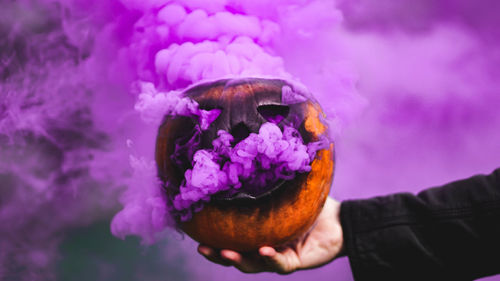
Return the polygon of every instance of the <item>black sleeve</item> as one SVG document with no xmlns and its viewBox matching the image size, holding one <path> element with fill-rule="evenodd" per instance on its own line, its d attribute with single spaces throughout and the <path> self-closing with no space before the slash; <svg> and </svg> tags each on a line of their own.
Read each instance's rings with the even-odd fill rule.
<svg viewBox="0 0 500 281">
<path fill-rule="evenodd" d="M 341 222 L 344 234 L 345 251 L 349 258 L 355 280 L 471 280 L 486 276 L 500 273 L 500 168 L 489 175 L 479 175 L 463 180 L 450 183 L 444 186 L 425 190 L 416 195 L 403 193 L 362 200 L 345 201 L 341 205 Z"/>
</svg>

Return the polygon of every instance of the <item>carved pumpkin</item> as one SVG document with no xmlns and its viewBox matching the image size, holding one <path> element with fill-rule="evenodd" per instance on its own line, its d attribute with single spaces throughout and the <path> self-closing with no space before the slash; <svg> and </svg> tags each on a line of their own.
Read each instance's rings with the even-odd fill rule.
<svg viewBox="0 0 500 281">
<path fill-rule="evenodd" d="M 180 228 L 195 240 L 215 248 L 230 249 L 243 252 L 255 250 L 264 245 L 279 246 L 296 238 L 308 231 L 318 216 L 327 197 L 333 177 L 334 163 L 334 145 L 330 142 L 329 149 L 318 150 L 312 163 L 310 172 L 297 174 L 294 179 L 282 181 L 260 194 L 242 191 L 230 196 L 213 196 L 210 202 L 205 204 L 202 210 L 194 213 L 191 220 L 179 223 Z M 208 110 L 217 108 L 221 110 L 220 115 L 201 136 L 201 147 L 209 147 L 220 129 L 230 132 L 235 137 L 235 141 L 241 140 L 253 132 L 257 132 L 263 123 L 271 121 L 279 125 L 287 123 L 295 125 L 305 143 L 312 142 L 327 134 L 327 126 L 321 119 L 324 115 L 318 103 L 302 92 L 297 101 L 286 101 L 285 91 L 301 92 L 292 85 L 283 80 L 275 79 L 254 79 L 221 80 L 196 86 L 187 90 L 184 95 L 196 101 L 202 109 Z M 167 196 L 171 196 L 180 185 L 187 167 L 180 167 L 172 161 L 176 141 L 189 138 L 189 132 L 197 121 L 192 118 L 167 116 L 159 128 L 156 145 L 156 158 L 159 179 L 165 184 Z"/>
</svg>

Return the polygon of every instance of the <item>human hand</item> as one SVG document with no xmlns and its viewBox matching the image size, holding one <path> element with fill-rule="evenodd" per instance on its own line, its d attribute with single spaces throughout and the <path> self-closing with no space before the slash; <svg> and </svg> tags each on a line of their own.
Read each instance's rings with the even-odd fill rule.
<svg viewBox="0 0 500 281">
<path fill-rule="evenodd" d="M 234 266 L 241 271 L 246 273 L 271 272 L 276 272 L 282 274 L 288 274 L 298 270 L 315 268 L 323 265 L 342 255 L 343 249 L 343 237 L 339 214 L 340 210 L 340 203 L 332 198 L 328 197 L 322 210 L 313 228 L 305 235 L 290 244 L 277 249 L 268 246 L 264 246 L 259 249 L 257 253 L 242 254 L 228 249 L 216 250 L 204 245 L 198 245 L 198 252 L 212 262 L 226 266 Z"/>
</svg>

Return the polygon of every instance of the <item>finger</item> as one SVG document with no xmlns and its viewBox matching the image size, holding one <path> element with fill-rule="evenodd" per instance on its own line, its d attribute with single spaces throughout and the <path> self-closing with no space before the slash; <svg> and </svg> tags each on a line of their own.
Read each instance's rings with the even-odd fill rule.
<svg viewBox="0 0 500 281">
<path fill-rule="evenodd" d="M 297 262 L 294 259 L 294 254 L 292 249 L 288 248 L 282 253 L 278 252 L 272 247 L 265 246 L 259 249 L 259 253 L 263 258 L 266 263 L 267 263 L 271 270 L 281 274 L 287 274 L 292 272 L 296 270 L 298 266 Z"/>
<path fill-rule="evenodd" d="M 265 246 L 266 247 L 262 247 L 259 249 L 259 253 L 263 258 L 266 263 L 270 267 L 271 271 L 275 271 L 279 272 L 282 271 L 283 267 L 283 262 L 278 255 L 278 253 L 274 248 Z"/>
<path fill-rule="evenodd" d="M 225 266 L 229 266 L 232 264 L 231 263 L 224 259 L 213 249 L 207 246 L 203 245 L 199 245 L 198 248 L 198 252 L 202 255 L 208 260 L 215 263 Z"/>
<path fill-rule="evenodd" d="M 259 253 L 261 256 L 268 257 L 274 257 L 276 254 L 277 253 L 275 249 L 271 247 L 266 246 L 259 248 Z"/>
<path fill-rule="evenodd" d="M 213 250 L 209 247 L 203 245 L 199 245 L 198 248 L 198 252 L 203 255 L 205 256 L 209 256 L 213 254 Z"/>
<path fill-rule="evenodd" d="M 244 254 L 244 255 L 234 251 L 225 249 L 221 251 L 221 256 L 225 259 L 229 261 L 239 270 L 245 273 L 254 273 L 266 271 L 267 267 L 266 264 L 260 256 L 255 253 L 248 253 Z"/>
<path fill-rule="evenodd" d="M 235 265 L 239 265 L 243 262 L 243 258 L 242 255 L 234 251 L 226 249 L 222 249 L 220 253 L 222 258 L 227 260 L 228 261 L 229 261 Z"/>
</svg>

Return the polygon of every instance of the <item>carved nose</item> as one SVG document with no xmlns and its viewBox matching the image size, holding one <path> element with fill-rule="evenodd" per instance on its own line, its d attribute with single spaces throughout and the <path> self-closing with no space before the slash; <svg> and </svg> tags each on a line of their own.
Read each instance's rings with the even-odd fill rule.
<svg viewBox="0 0 500 281">
<path fill-rule="evenodd" d="M 251 131 L 250 130 L 248 126 L 242 122 L 241 122 L 237 124 L 231 129 L 231 134 L 234 138 L 232 145 L 239 143 L 242 140 L 249 136 Z"/>
</svg>

